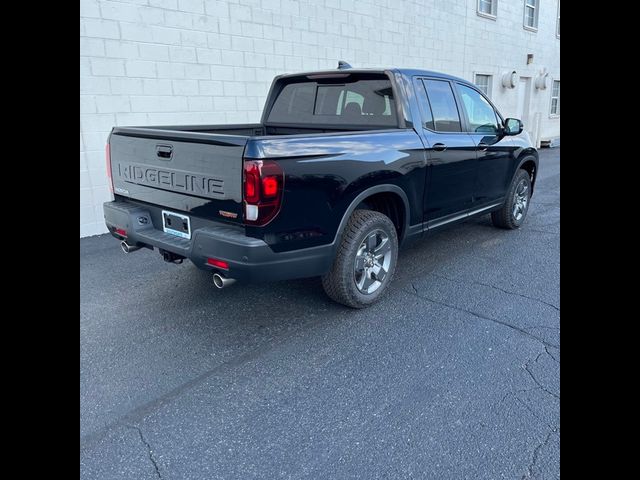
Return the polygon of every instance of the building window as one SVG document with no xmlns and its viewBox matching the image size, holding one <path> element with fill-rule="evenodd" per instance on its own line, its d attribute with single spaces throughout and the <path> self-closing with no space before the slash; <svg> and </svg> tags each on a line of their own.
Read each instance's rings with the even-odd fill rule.
<svg viewBox="0 0 640 480">
<path fill-rule="evenodd" d="M 551 92 L 551 102 L 550 115 L 560 115 L 560 81 L 554 79 Z"/>
<path fill-rule="evenodd" d="M 558 1 L 557 21 L 556 35 L 559 39 L 560 37 L 560 1 Z"/>
<path fill-rule="evenodd" d="M 524 5 L 524 26 L 526 29 L 537 30 L 538 24 L 538 0 L 525 0 Z"/>
<path fill-rule="evenodd" d="M 491 92 L 492 76 L 484 74 L 475 74 L 475 78 L 474 82 L 478 89 L 482 92 L 489 98 L 491 98 Z"/>
<path fill-rule="evenodd" d="M 477 13 L 478 15 L 495 19 L 497 14 L 497 0 L 478 0 L 477 5 Z"/>
</svg>

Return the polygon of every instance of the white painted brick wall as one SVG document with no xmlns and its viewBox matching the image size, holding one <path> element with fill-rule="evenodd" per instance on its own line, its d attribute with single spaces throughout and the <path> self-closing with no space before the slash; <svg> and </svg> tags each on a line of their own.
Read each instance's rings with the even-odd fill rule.
<svg viewBox="0 0 640 480">
<path fill-rule="evenodd" d="M 110 199 L 106 178 L 104 147 L 109 130 L 115 125 L 245 123 L 258 121 L 272 77 L 280 73 L 335 67 L 341 58 L 358 67 L 400 66 L 439 70 L 473 80 L 474 73 L 494 74 L 491 98 L 506 116 L 516 116 L 518 92 L 500 87 L 500 73 L 514 68 L 521 76 L 534 77 L 543 66 L 549 70 L 549 88 L 543 91 L 531 89 L 530 112 L 540 112 L 542 138 L 559 136 L 559 119 L 549 117 L 551 81 L 560 77 L 559 40 L 555 35 L 558 0 L 540 0 L 539 29 L 534 33 L 522 29 L 524 0 L 499 0 L 496 21 L 476 14 L 477 0 L 106 0 L 81 0 L 80 75 L 80 237 L 106 232 L 101 203 Z M 534 64 L 526 66 L 526 54 L 534 53 Z"/>
</svg>

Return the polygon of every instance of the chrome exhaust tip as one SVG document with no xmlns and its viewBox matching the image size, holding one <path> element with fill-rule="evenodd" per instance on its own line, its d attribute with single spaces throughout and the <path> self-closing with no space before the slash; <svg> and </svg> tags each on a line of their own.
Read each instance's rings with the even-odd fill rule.
<svg viewBox="0 0 640 480">
<path fill-rule="evenodd" d="M 232 285 L 237 280 L 230 278 L 228 278 L 224 277 L 218 273 L 214 273 L 213 276 L 213 282 L 215 286 L 219 289 Z"/>
<path fill-rule="evenodd" d="M 141 247 L 139 246 L 131 245 L 126 242 L 127 241 L 122 241 L 120 244 L 122 251 L 127 254 L 140 249 Z"/>
</svg>

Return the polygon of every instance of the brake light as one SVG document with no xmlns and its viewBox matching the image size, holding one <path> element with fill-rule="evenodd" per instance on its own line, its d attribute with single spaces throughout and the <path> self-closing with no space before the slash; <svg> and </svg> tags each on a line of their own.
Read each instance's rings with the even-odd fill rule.
<svg viewBox="0 0 640 480">
<path fill-rule="evenodd" d="M 229 264 L 226 262 L 218 259 L 212 258 L 207 258 L 207 263 L 210 265 L 227 270 L 229 269 Z"/>
<path fill-rule="evenodd" d="M 277 162 L 270 160 L 245 160 L 244 165 L 244 187 L 245 223 L 253 225 L 261 226 L 266 224 L 276 216 L 281 207 L 284 183 L 284 172 Z"/>
<path fill-rule="evenodd" d="M 127 237 L 127 234 L 126 230 L 120 228 L 116 228 L 115 231 L 115 233 L 123 237 Z"/>
<path fill-rule="evenodd" d="M 270 176 L 262 179 L 263 193 L 265 197 L 273 197 L 277 195 L 278 179 L 274 176 Z"/>
<path fill-rule="evenodd" d="M 245 201 L 251 203 L 257 203 L 260 198 L 259 192 L 260 190 L 260 174 L 259 167 L 256 162 L 245 162 Z"/>
<path fill-rule="evenodd" d="M 114 192 L 114 188 L 111 169 L 110 143 L 106 143 L 106 163 L 108 182 L 111 194 L 115 193 Z"/>
</svg>

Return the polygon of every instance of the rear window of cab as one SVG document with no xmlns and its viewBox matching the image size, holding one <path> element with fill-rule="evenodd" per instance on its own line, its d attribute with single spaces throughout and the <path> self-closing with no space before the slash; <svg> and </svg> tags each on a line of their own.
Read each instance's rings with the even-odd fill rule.
<svg viewBox="0 0 640 480">
<path fill-rule="evenodd" d="M 273 124 L 298 124 L 318 125 L 325 124 L 367 127 L 397 127 L 397 117 L 394 97 L 391 83 L 386 75 L 368 75 L 364 77 L 350 74 L 335 78 L 325 78 L 313 80 L 302 77 L 284 84 L 279 91 L 267 118 L 267 122 Z"/>
</svg>

